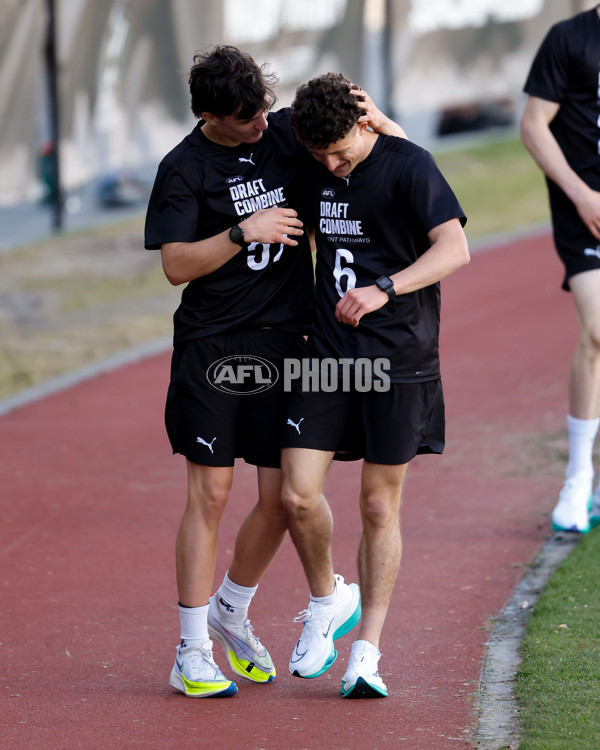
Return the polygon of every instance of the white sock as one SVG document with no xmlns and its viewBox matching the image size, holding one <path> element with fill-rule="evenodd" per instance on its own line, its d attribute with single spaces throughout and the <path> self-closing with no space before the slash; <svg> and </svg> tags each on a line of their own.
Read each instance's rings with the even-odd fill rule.
<svg viewBox="0 0 600 750">
<path fill-rule="evenodd" d="M 180 620 L 181 636 L 182 643 L 187 647 L 195 647 L 202 646 L 209 638 L 207 620 L 209 604 L 198 607 L 188 607 L 178 604 Z"/>
<path fill-rule="evenodd" d="M 600 425 L 600 418 L 585 420 L 574 418 L 568 414 L 567 422 L 569 437 L 569 458 L 566 473 L 567 478 L 572 477 L 579 473 L 588 474 L 593 476 L 594 471 L 592 458 L 594 442 Z"/>
<path fill-rule="evenodd" d="M 330 595 L 323 597 L 316 597 L 310 594 L 310 601 L 317 603 L 328 605 L 334 604 L 336 598 L 337 590 L 337 582 L 336 582 L 333 593 Z"/>
<path fill-rule="evenodd" d="M 246 618 L 248 609 L 252 599 L 257 590 L 258 586 L 252 587 L 244 587 L 232 581 L 226 572 L 222 583 L 217 592 L 221 605 L 221 613 L 224 619 L 231 622 L 243 622 Z"/>
</svg>

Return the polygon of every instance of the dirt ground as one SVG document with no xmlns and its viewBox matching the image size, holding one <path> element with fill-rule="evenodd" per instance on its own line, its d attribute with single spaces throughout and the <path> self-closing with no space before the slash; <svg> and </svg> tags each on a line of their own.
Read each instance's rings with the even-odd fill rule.
<svg viewBox="0 0 600 750">
<path fill-rule="evenodd" d="M 182 289 L 171 287 L 163 274 L 159 253 L 143 249 L 143 216 L 122 224 L 53 237 L 34 245 L 0 254 L 0 399 L 28 387 L 138 345 L 172 333 L 172 315 L 178 304 Z"/>
</svg>

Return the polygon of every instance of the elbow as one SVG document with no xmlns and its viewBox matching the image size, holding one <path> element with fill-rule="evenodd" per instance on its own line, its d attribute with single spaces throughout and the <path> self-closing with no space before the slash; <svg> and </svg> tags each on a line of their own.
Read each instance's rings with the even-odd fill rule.
<svg viewBox="0 0 600 750">
<path fill-rule="evenodd" d="M 458 245 L 456 249 L 456 266 L 457 270 L 462 267 L 467 265 L 470 261 L 470 255 L 468 245 L 467 238 L 463 235 L 462 240 Z"/>
<path fill-rule="evenodd" d="M 531 153 L 533 144 L 535 139 L 534 134 L 535 130 L 530 118 L 525 115 L 521 118 L 519 134 L 520 132 L 520 139 L 527 151 Z"/>
<path fill-rule="evenodd" d="M 171 275 L 167 274 L 165 274 L 167 279 L 172 286 L 179 286 L 185 283 L 185 279 L 181 279 Z"/>
<path fill-rule="evenodd" d="M 461 229 L 461 234 L 460 241 L 456 245 L 455 251 L 456 265 L 457 269 L 467 265 L 471 259 L 471 256 L 469 252 L 469 245 L 465 233 Z"/>
<path fill-rule="evenodd" d="M 180 274 L 182 273 L 177 273 L 175 269 L 171 268 L 168 264 L 163 263 L 163 270 L 166 277 L 169 282 L 172 286 L 178 286 L 185 283 L 189 280 L 185 278 Z"/>
<path fill-rule="evenodd" d="M 163 271 L 167 279 L 172 286 L 178 286 L 189 280 L 183 277 L 181 265 L 173 260 L 173 258 L 165 253 L 162 253 L 162 263 Z"/>
</svg>

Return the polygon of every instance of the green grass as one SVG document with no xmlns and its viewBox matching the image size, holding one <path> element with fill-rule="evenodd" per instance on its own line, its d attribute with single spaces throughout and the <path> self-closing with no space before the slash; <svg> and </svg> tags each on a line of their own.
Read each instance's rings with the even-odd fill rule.
<svg viewBox="0 0 600 750">
<path fill-rule="evenodd" d="M 460 201 L 468 219 L 465 231 L 470 240 L 509 231 L 518 227 L 535 225 L 549 221 L 549 211 L 545 182 L 541 172 L 518 138 L 491 143 L 457 151 L 435 154 L 436 161 Z"/>
<path fill-rule="evenodd" d="M 534 608 L 521 649 L 523 661 L 517 677 L 516 693 L 521 706 L 521 719 L 524 732 L 520 750 L 597 750 L 600 746 L 600 529 L 596 529 L 582 539 L 553 575 Z"/>
</svg>

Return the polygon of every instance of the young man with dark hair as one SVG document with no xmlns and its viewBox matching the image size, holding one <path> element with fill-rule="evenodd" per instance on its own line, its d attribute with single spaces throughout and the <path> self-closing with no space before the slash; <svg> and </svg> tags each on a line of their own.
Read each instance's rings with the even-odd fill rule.
<svg viewBox="0 0 600 750">
<path fill-rule="evenodd" d="M 401 541 L 399 518 L 400 498 L 407 465 L 417 453 L 441 453 L 444 445 L 444 406 L 438 356 L 440 280 L 468 262 L 469 254 L 463 230 L 464 212 L 429 154 L 409 141 L 371 132 L 361 120 L 362 109 L 344 75 L 329 73 L 300 86 L 291 109 L 295 134 L 314 156 L 308 178 L 311 209 L 309 222 L 315 225 L 317 253 L 315 311 L 307 352 L 312 372 L 336 369 L 337 389 L 300 386 L 292 392 L 286 411 L 282 456 L 283 496 L 291 536 L 302 561 L 310 589 L 310 604 L 297 620 L 305 624 L 290 660 L 290 672 L 300 677 L 316 677 L 331 667 L 337 655 L 332 642 L 348 631 L 336 612 L 337 588 L 331 556 L 332 517 L 321 493 L 331 460 L 364 459 L 359 497 L 363 528 L 357 560 L 363 609 L 359 630 L 342 683 L 343 697 L 385 697 L 388 690 L 378 674 L 379 640 L 400 563 Z"/>
<path fill-rule="evenodd" d="M 165 274 L 173 285 L 188 283 L 174 317 L 174 347 L 165 419 L 172 450 L 187 457 L 188 499 L 176 538 L 176 562 L 181 638 L 169 683 L 190 697 L 236 694 L 236 684 L 225 678 L 213 660 L 211 638 L 222 644 L 233 672 L 260 684 L 272 681 L 276 671 L 268 652 L 254 633 L 246 613 L 260 579 L 279 548 L 288 528 L 281 502 L 280 444 L 284 402 L 283 377 L 265 390 L 265 361 L 281 372 L 285 358 L 302 358 L 310 319 L 314 282 L 311 252 L 296 210 L 300 203 L 298 174 L 307 154 L 292 132 L 287 108 L 271 114 L 276 79 L 248 55 L 231 46 L 217 46 L 197 56 L 189 76 L 192 109 L 201 123 L 161 161 L 148 208 L 145 243 L 147 249 L 160 249 Z M 230 568 L 216 594 L 211 595 L 216 564 L 219 523 L 229 496 L 236 456 L 257 467 L 258 501 L 239 531 Z M 224 377 L 230 370 L 246 383 L 243 393 L 210 379 L 217 371 Z M 393 132 L 400 129 L 372 106 L 369 114 L 375 125 Z M 340 590 L 351 590 L 342 580 Z"/>
<path fill-rule="evenodd" d="M 313 270 L 310 249 L 295 207 L 299 205 L 297 178 L 302 150 L 292 133 L 287 112 L 268 113 L 275 100 L 275 77 L 259 67 L 250 56 L 233 47 L 219 46 L 196 56 L 189 77 L 193 111 L 201 122 L 160 164 L 148 208 L 145 243 L 147 249 L 160 249 L 165 274 L 173 285 L 188 283 L 174 317 L 174 347 L 165 421 L 173 451 L 187 457 L 188 500 L 176 537 L 176 563 L 181 635 L 170 684 L 190 697 L 236 694 L 236 685 L 222 674 L 213 659 L 211 638 L 222 644 L 233 672 L 261 684 L 275 678 L 275 668 L 268 652 L 253 631 L 246 612 L 261 577 L 283 541 L 288 526 L 280 502 L 280 431 L 284 395 L 280 383 L 262 391 L 254 381 L 246 383 L 248 392 L 242 394 L 215 387 L 207 377 L 211 365 L 228 357 L 232 368 L 260 357 L 279 367 L 285 357 L 302 357 L 313 298 Z M 219 523 L 230 493 L 236 456 L 257 467 L 258 501 L 238 533 L 233 561 L 217 593 L 211 596 L 216 563 Z M 242 372 L 261 380 L 254 367 Z"/>
<path fill-rule="evenodd" d="M 562 289 L 571 292 L 577 315 L 579 334 L 570 369 L 567 424 L 569 439 L 569 455 L 564 485 L 552 514 L 552 529 L 586 533 L 593 526 L 600 524 L 600 481 L 594 493 L 591 516 L 589 510 L 594 478 L 593 449 L 600 421 L 600 5 L 552 26 L 537 53 L 524 88 L 528 96 L 521 123 L 521 136 L 524 144 L 546 177 L 556 249 L 565 269 Z"/>
</svg>

